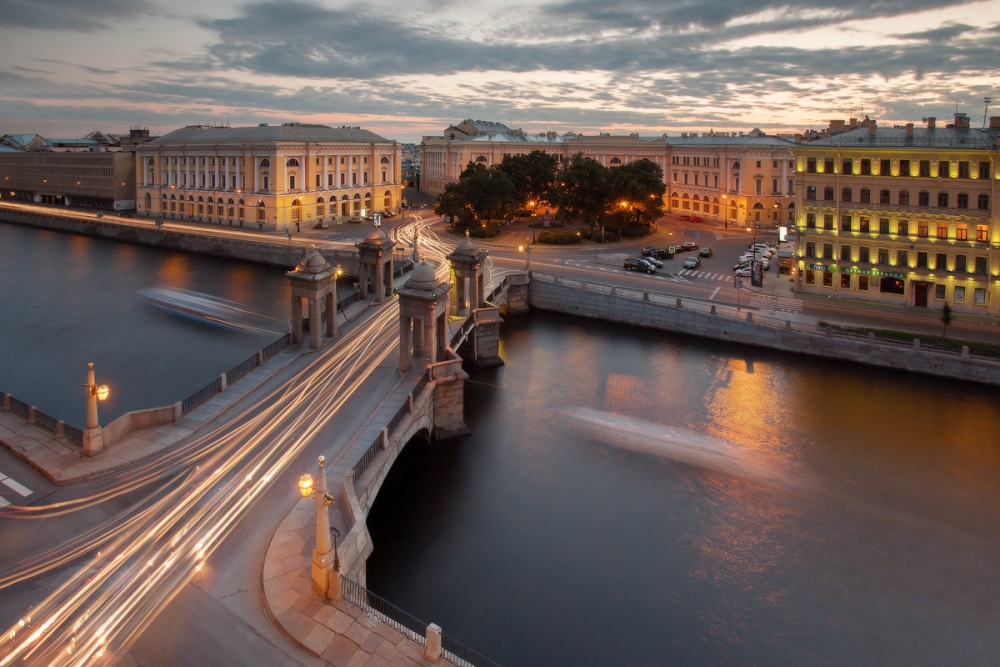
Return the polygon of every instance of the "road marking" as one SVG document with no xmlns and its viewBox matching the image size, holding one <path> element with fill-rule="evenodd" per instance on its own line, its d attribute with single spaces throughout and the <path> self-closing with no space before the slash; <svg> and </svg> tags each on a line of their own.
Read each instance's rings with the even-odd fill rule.
<svg viewBox="0 0 1000 667">
<path fill-rule="evenodd" d="M 1 496 L 0 497 L 0 508 L 2 508 L 6 507 L 10 505 L 10 502 L 5 499 Z"/>
<path fill-rule="evenodd" d="M 717 286 L 709 298 L 709 300 L 713 300 L 716 295 L 720 290 L 721 288 Z"/>
<path fill-rule="evenodd" d="M 8 477 L 4 474 L 0 472 L 0 484 L 3 484 L 23 497 L 27 497 L 33 493 L 31 490 L 12 479 Z"/>
<path fill-rule="evenodd" d="M 802 300 L 788 297 L 776 297 L 764 294 L 757 294 L 751 300 L 750 305 L 765 310 L 776 310 L 784 312 L 799 313 L 802 311 Z"/>
</svg>

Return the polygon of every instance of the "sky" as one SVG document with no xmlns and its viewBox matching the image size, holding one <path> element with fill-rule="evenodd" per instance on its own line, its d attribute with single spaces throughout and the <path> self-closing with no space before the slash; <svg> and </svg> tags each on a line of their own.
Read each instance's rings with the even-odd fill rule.
<svg viewBox="0 0 1000 667">
<path fill-rule="evenodd" d="M 692 131 L 739 131 L 758 127 L 770 134 L 824 128 L 830 119 L 868 115 L 884 124 L 918 122 L 927 115 L 950 119 L 956 108 L 981 126 L 986 95 L 995 98 L 1000 116 L 1000 0 L 802 0 L 793 3 L 776 0 L 366 0 L 211 0 L 0 0 L 0 134 L 34 132 L 50 137 L 79 137 L 91 131 L 124 132 L 137 124 L 159 134 L 194 123 L 230 123 L 234 126 L 292 121 L 364 127 L 392 139 L 414 143 L 466 118 L 493 120 L 531 131 L 661 135 Z"/>
</svg>

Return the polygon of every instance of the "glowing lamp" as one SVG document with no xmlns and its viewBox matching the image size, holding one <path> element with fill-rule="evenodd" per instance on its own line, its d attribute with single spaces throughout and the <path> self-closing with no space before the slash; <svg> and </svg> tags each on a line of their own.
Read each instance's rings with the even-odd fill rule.
<svg viewBox="0 0 1000 667">
<path fill-rule="evenodd" d="M 109 385 L 99 385 L 96 389 L 96 394 L 98 399 L 102 401 L 107 399 L 110 393 Z"/>
<path fill-rule="evenodd" d="M 518 252 L 523 252 L 525 248 L 524 245 L 519 245 L 518 248 Z"/>
<path fill-rule="evenodd" d="M 298 487 L 302 497 L 309 497 L 313 492 L 313 480 L 310 474 L 303 474 L 298 481 Z"/>
</svg>

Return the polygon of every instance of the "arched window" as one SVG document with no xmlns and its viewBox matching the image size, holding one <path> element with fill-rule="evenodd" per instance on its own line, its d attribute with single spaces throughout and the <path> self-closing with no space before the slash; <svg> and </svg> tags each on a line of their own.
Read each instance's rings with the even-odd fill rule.
<svg viewBox="0 0 1000 667">
<path fill-rule="evenodd" d="M 356 200 L 360 200 L 361 196 L 359 193 L 356 193 L 353 198 Z"/>
<path fill-rule="evenodd" d="M 344 194 L 341 199 L 342 201 L 345 200 L 349 200 L 349 196 L 346 194 Z"/>
<path fill-rule="evenodd" d="M 147 162 L 148 166 L 154 166 L 154 158 L 149 158 Z M 176 157 L 175 159 L 175 164 L 176 162 Z"/>
<path fill-rule="evenodd" d="M 259 200 L 257 205 L 258 209 L 257 215 L 257 219 L 260 223 L 266 220 L 266 211 L 265 204 L 263 200 Z"/>
<path fill-rule="evenodd" d="M 483 155 L 481 155 L 476 158 L 476 162 L 479 163 L 484 163 L 488 162 L 487 158 Z"/>
<path fill-rule="evenodd" d="M 834 201 L 834 189 L 831 185 L 824 188 L 824 201 Z"/>
<path fill-rule="evenodd" d="M 908 190 L 900 190 L 898 197 L 898 201 L 899 205 L 903 205 L 905 206 L 909 205 L 909 194 Z"/>
<path fill-rule="evenodd" d="M 217 197 L 216 203 L 221 204 L 223 204 L 223 200 L 220 196 L 218 199 Z"/>
<path fill-rule="evenodd" d="M 388 164 L 390 161 L 388 157 L 383 156 L 382 158 L 381 156 L 380 163 L 383 164 Z"/>
<path fill-rule="evenodd" d="M 170 200 L 175 200 L 175 197 L 172 193 L 170 196 Z M 166 198 L 166 196 L 164 193 L 163 197 Z"/>
<path fill-rule="evenodd" d="M 879 203 L 887 205 L 891 203 L 890 196 L 890 191 L 887 189 L 881 189 L 879 197 Z"/>
<path fill-rule="evenodd" d="M 295 158 L 289 158 L 286 163 L 286 167 L 299 167 L 300 165 L 297 159 Z"/>
<path fill-rule="evenodd" d="M 364 198 L 366 199 L 370 199 L 372 198 L 372 194 L 371 192 L 367 192 L 364 194 Z"/>
<path fill-rule="evenodd" d="M 387 208 L 391 207 L 391 199 L 392 195 L 391 191 L 384 191 L 384 203 L 383 205 Z"/>
<path fill-rule="evenodd" d="M 752 208 L 755 209 L 763 209 L 764 207 L 761 202 L 756 202 L 753 206 Z"/>
<path fill-rule="evenodd" d="M 316 207 L 316 214 L 318 218 L 322 218 L 324 216 L 325 212 L 324 200 L 323 197 L 318 197 Z"/>
<path fill-rule="evenodd" d="M 259 166 L 261 168 L 269 168 L 270 166 L 270 162 L 268 158 L 264 158 L 260 161 Z"/>
<path fill-rule="evenodd" d="M 145 193 L 145 208 L 147 211 L 151 210 L 151 196 L 149 192 Z"/>
<path fill-rule="evenodd" d="M 737 170 L 741 168 L 740 162 L 738 161 L 737 161 L 733 163 L 732 168 L 735 170 Z"/>
<path fill-rule="evenodd" d="M 234 204 L 234 200 L 231 198 L 229 198 L 227 202 L 228 205 L 232 205 Z M 221 198 L 220 201 L 221 203 Z"/>
<path fill-rule="evenodd" d="M 291 218 L 292 222 L 299 222 L 301 219 L 301 202 L 299 199 L 295 199 L 292 203 L 291 214 Z"/>
<path fill-rule="evenodd" d="M 613 157 L 609 162 L 609 164 L 614 165 L 621 165 L 622 163 L 621 159 L 617 157 Z"/>
<path fill-rule="evenodd" d="M 201 196 L 200 195 L 197 199 L 198 202 L 204 202 L 204 198 Z"/>
<path fill-rule="evenodd" d="M 841 201 L 846 202 L 852 202 L 852 189 L 848 187 L 844 187 L 842 191 L 842 197 Z"/>
</svg>

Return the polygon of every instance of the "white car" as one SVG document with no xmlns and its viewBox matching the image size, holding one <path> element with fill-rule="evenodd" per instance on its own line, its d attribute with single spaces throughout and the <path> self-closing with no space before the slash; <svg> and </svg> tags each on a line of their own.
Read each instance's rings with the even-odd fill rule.
<svg viewBox="0 0 1000 667">
<path fill-rule="evenodd" d="M 734 275 L 738 277 L 751 277 L 752 273 L 751 269 L 747 268 L 739 269 L 734 271 Z"/>
</svg>

